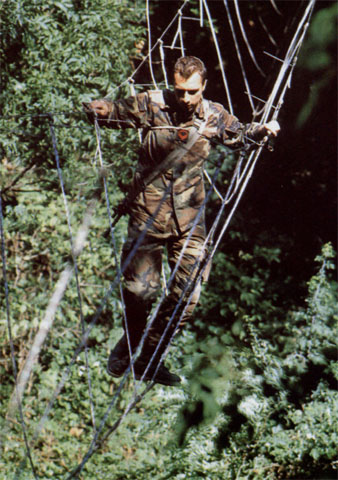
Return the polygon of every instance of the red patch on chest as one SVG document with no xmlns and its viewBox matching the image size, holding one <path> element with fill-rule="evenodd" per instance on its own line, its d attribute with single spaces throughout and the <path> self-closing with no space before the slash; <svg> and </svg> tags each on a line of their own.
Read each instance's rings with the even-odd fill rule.
<svg viewBox="0 0 338 480">
<path fill-rule="evenodd" d="M 189 130 L 183 129 L 179 129 L 178 132 L 178 136 L 179 140 L 183 142 L 187 142 L 189 135 Z"/>
</svg>

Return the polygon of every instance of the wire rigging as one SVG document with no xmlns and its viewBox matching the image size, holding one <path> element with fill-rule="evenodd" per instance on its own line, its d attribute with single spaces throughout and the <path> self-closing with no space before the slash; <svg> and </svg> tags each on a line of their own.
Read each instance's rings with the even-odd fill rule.
<svg viewBox="0 0 338 480">
<path fill-rule="evenodd" d="M 188 280 L 185 286 L 181 296 L 172 314 L 157 346 L 143 374 L 143 378 L 147 373 L 149 368 L 161 346 L 169 330 L 175 319 L 175 317 L 184 300 L 186 294 L 191 290 L 190 295 L 185 306 L 185 308 L 189 305 L 193 291 L 197 278 Z M 74 476 L 81 472 L 85 464 L 94 453 L 99 434 L 102 430 L 111 409 L 116 400 L 114 397 L 106 412 L 96 435 L 82 461 L 67 479 L 74 478 Z M 199 210 L 196 218 L 183 247 L 179 258 L 168 281 L 168 289 L 173 281 L 181 259 L 197 224 L 204 210 L 206 203 L 209 199 L 212 188 L 210 188 L 202 205 Z M 139 343 L 138 351 L 141 350 L 148 335 L 150 329 L 154 322 L 165 296 L 163 293 L 153 313 L 150 318 L 146 328 Z M 138 395 L 138 391 L 141 387 L 141 383 L 134 391 L 133 398 L 122 414 L 118 424 L 119 425 L 130 409 L 150 390 L 146 388 L 142 394 Z M 158 363 L 152 375 L 154 379 L 161 362 L 165 357 L 168 351 L 171 342 L 175 334 L 185 310 L 184 309 L 176 321 L 176 325 L 173 333 L 170 338 L 166 349 L 161 356 L 161 359 Z M 121 383 L 123 384 L 132 366 L 134 358 L 133 356 L 130 367 L 126 372 Z M 214 177 L 217 178 L 221 164 L 215 173 Z M 110 433 L 116 429 L 115 428 L 110 431 Z M 108 438 L 107 434 L 104 439 Z"/>
</svg>

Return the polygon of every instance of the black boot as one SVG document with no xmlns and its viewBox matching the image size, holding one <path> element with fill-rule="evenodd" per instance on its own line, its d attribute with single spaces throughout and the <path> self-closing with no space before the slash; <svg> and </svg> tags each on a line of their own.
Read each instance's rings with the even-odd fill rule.
<svg viewBox="0 0 338 480">
<path fill-rule="evenodd" d="M 129 352 L 127 339 L 125 335 L 123 335 L 114 348 L 110 353 L 108 360 L 107 369 L 108 374 L 114 377 L 118 377 L 122 376 L 125 371 L 128 367 L 130 363 L 130 356 Z"/>
<path fill-rule="evenodd" d="M 134 366 L 135 378 L 138 380 L 149 381 L 153 381 L 156 383 L 168 386 L 176 386 L 180 384 L 181 378 L 177 375 L 172 373 L 165 367 L 163 363 L 157 368 L 158 364 L 155 358 L 149 367 L 150 358 L 146 358 L 141 356 L 141 358 L 137 360 Z M 156 368 L 157 370 L 155 375 Z M 145 370 L 146 374 L 144 375 Z"/>
<path fill-rule="evenodd" d="M 147 338 L 146 338 L 139 358 L 136 362 L 134 368 L 136 378 L 146 381 L 153 381 L 157 383 L 169 386 L 175 386 L 180 384 L 181 379 L 178 375 L 171 373 L 161 360 L 161 358 L 165 351 L 172 334 L 171 330 L 166 333 L 166 335 L 162 335 L 157 332 L 165 329 L 161 326 L 154 332 L 154 325 L 148 332 Z M 143 378 L 144 371 L 146 371 L 146 373 Z M 150 361 L 151 363 L 148 368 Z M 157 370 L 155 375 L 156 368 Z"/>
<path fill-rule="evenodd" d="M 140 380 L 141 378 L 145 381 L 153 381 L 157 383 L 169 386 L 175 386 L 180 384 L 181 380 L 179 376 L 170 372 L 164 364 L 164 360 L 161 361 L 161 357 L 166 349 L 166 343 L 164 342 L 157 348 L 158 339 L 150 338 L 149 334 L 144 344 L 139 358 L 136 362 L 134 368 L 136 379 Z"/>
<path fill-rule="evenodd" d="M 158 362 L 155 357 L 147 370 L 147 368 L 152 356 L 147 355 L 141 355 L 141 357 L 135 362 L 134 367 L 135 378 L 138 380 L 149 381 L 153 381 L 160 384 L 168 386 L 174 386 L 180 384 L 181 380 L 179 376 L 170 372 L 163 364 L 160 365 L 155 375 L 154 375 Z M 114 377 L 121 377 L 130 365 L 130 358 L 127 340 L 126 336 L 124 334 L 110 353 L 108 361 L 107 370 L 108 374 Z M 143 375 L 146 370 L 146 373 L 143 377 Z"/>
</svg>

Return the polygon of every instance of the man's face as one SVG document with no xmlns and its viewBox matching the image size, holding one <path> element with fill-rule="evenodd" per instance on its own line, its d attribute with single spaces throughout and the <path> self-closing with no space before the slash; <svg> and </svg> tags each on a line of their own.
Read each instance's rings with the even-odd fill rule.
<svg viewBox="0 0 338 480">
<path fill-rule="evenodd" d="M 183 78 L 179 73 L 174 73 L 174 88 L 176 99 L 183 112 L 190 115 L 194 112 L 202 97 L 206 85 L 206 81 L 203 84 L 201 75 L 197 72 L 195 72 L 187 79 Z"/>
</svg>

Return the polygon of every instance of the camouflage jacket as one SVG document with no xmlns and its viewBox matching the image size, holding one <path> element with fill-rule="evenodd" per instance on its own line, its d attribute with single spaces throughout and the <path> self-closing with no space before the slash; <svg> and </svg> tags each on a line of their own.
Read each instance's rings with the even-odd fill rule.
<svg viewBox="0 0 338 480">
<path fill-rule="evenodd" d="M 198 128 L 203 122 L 203 130 L 194 144 L 179 161 L 180 164 L 160 174 L 157 178 L 147 185 L 134 201 L 130 213 L 141 222 L 145 222 L 150 216 L 157 212 L 155 223 L 160 230 L 164 233 L 171 217 L 175 217 L 171 224 L 176 226 L 178 233 L 182 233 L 190 229 L 202 204 L 205 197 L 202 166 L 210 152 L 212 139 L 232 148 L 242 147 L 248 138 L 259 139 L 259 126 L 242 125 L 236 117 L 228 113 L 221 104 L 204 100 L 198 105 L 193 117 L 189 119 L 182 118 L 176 102 L 174 93 L 168 90 L 141 93 L 129 98 L 113 101 L 106 100 L 110 112 L 107 118 L 99 120 L 100 125 L 108 128 L 121 129 L 131 128 L 142 129 L 142 144 L 134 180 L 134 188 L 138 188 L 144 178 L 181 142 L 179 132 L 184 130 L 183 136 L 193 127 Z M 168 193 L 162 209 L 158 213 L 158 206 L 163 198 L 164 192 Z M 199 222 L 201 227 L 204 223 L 203 214 Z"/>
</svg>

